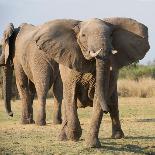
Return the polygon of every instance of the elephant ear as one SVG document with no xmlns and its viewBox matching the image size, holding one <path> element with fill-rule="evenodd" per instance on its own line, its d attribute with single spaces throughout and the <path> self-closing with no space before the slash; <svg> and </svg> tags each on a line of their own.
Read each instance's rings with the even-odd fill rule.
<svg viewBox="0 0 155 155">
<path fill-rule="evenodd" d="M 10 51 L 10 47 L 9 49 L 10 43 L 9 43 L 11 36 L 12 36 L 14 31 L 14 27 L 12 23 L 9 23 L 9 24 L 5 30 L 3 34 L 3 39 L 2 44 L 5 55 L 5 64 L 6 64 L 9 57 Z"/>
<path fill-rule="evenodd" d="M 130 64 L 137 61 L 142 59 L 150 48 L 148 40 L 148 28 L 144 25 L 143 24 L 138 22 L 135 20 L 128 18 L 108 18 L 103 20 L 108 23 L 114 27 L 112 34 L 112 43 L 114 50 L 116 50 L 118 53 L 113 56 L 114 58 L 114 65 L 117 66 L 118 69 L 122 67 Z"/>
<path fill-rule="evenodd" d="M 34 39 L 38 48 L 47 55 L 48 58 L 52 58 L 53 59 L 57 62 L 66 66 L 72 69 L 82 72 L 90 72 L 88 71 L 92 70 L 92 63 L 85 59 L 77 42 L 76 36 L 74 31 L 73 29 L 77 24 L 78 26 L 79 21 L 73 20 L 56 20 L 43 24 L 45 25 L 40 26 L 37 33 L 34 37 Z M 88 65 L 87 69 L 83 67 L 84 65 Z M 90 66 L 89 64 L 90 62 Z"/>
</svg>

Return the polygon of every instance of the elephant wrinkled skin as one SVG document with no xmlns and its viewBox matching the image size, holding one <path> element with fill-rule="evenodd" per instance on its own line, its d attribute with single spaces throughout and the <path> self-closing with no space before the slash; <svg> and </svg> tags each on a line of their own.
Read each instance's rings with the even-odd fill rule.
<svg viewBox="0 0 155 155">
<path fill-rule="evenodd" d="M 38 48 L 37 56 L 35 52 L 27 62 L 24 58 L 23 60 L 24 64 L 22 64 L 25 72 L 30 74 L 30 79 L 35 78 L 35 74 L 44 73 L 44 70 L 40 69 L 38 73 L 37 69 L 34 75 L 31 70 L 40 64 L 44 64 L 43 60 L 36 61 L 39 53 L 42 53 L 50 61 L 51 59 L 60 64 L 59 68 L 63 86 L 63 98 L 62 102 L 63 108 L 63 116 L 62 129 L 59 136 L 59 140 L 78 140 L 82 133 L 82 131 L 78 117 L 77 111 L 77 107 L 93 106 L 93 113 L 88 133 L 86 139 L 87 146 L 92 147 L 99 147 L 100 143 L 98 137 L 99 129 L 103 114 L 109 112 L 112 122 L 112 138 L 122 138 L 124 135 L 120 125 L 118 105 L 117 82 L 118 72 L 120 68 L 143 58 L 149 49 L 148 36 L 148 31 L 146 26 L 132 19 L 126 18 L 108 18 L 103 20 L 95 18 L 84 21 L 72 20 L 56 20 L 48 22 L 33 29 L 29 35 L 32 36 L 29 44 L 19 44 L 30 48 Z M 21 52 L 15 52 L 14 64 L 18 60 L 18 56 Z M 30 39 L 23 35 L 21 41 Z M 15 64 L 15 70 L 16 70 L 19 66 Z M 39 78 L 39 83 L 44 84 Z M 43 98 L 39 98 L 41 104 Z M 48 78 L 51 76 L 47 75 L 44 77 Z M 30 63 L 34 62 L 34 65 L 30 65 Z M 37 79 L 33 81 L 37 83 Z M 27 70 L 27 67 L 32 69 Z M 23 53 L 27 55 L 30 53 Z M 26 32 L 26 26 L 25 28 L 25 34 Z M 45 108 L 39 108 L 43 110 Z M 18 41 L 18 36 L 16 40 Z M 39 118 L 44 118 L 43 116 Z"/>
<path fill-rule="evenodd" d="M 77 140 L 81 137 L 82 132 L 77 112 L 77 106 L 82 106 L 93 105 L 93 112 L 89 130 L 86 140 L 87 146 L 94 147 L 99 147 L 100 143 L 98 137 L 99 129 L 103 114 L 109 112 L 112 120 L 112 138 L 122 138 L 124 135 L 120 124 L 118 106 L 117 83 L 118 70 L 122 67 L 128 65 L 143 58 L 149 49 L 148 36 L 148 30 L 146 26 L 132 19 L 126 18 L 110 18 L 108 19 L 92 19 L 85 21 L 61 20 L 57 20 L 49 27 L 48 22 L 46 29 L 40 29 L 39 33 L 35 37 L 38 48 L 46 53 L 50 57 L 60 64 L 60 70 L 63 86 L 63 108 L 64 106 L 62 129 L 58 139 L 65 140 L 69 139 L 73 140 Z"/>
<path fill-rule="evenodd" d="M 35 34 L 38 32 L 38 28 L 30 24 L 23 24 L 17 28 L 14 28 L 13 24 L 9 24 L 9 25 L 5 31 L 3 36 L 2 51 L 0 62 L 3 67 L 2 72 L 3 70 L 3 87 L 4 99 L 6 110 L 10 116 L 14 116 L 11 110 L 11 102 L 10 104 L 11 96 L 11 89 L 13 68 L 15 72 L 16 82 L 20 97 L 22 101 L 22 116 L 21 120 L 22 124 L 29 124 L 34 123 L 33 116 L 33 108 L 32 106 L 35 93 L 37 93 L 39 103 L 39 107 L 37 119 L 36 124 L 41 125 L 45 125 L 46 123 L 45 118 L 46 120 L 46 113 L 45 109 L 46 101 L 46 97 L 47 93 L 51 86 L 53 86 L 54 104 L 54 110 L 53 121 L 56 125 L 61 123 L 61 113 L 62 91 L 62 86 L 58 63 L 51 59 L 45 56 L 43 52 L 38 49 L 33 39 Z"/>
</svg>

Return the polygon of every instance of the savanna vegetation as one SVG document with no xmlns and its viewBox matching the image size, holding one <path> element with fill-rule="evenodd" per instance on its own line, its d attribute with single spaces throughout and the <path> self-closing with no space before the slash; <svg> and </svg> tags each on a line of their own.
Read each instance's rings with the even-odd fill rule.
<svg viewBox="0 0 155 155">
<path fill-rule="evenodd" d="M 118 88 L 118 90 L 119 96 L 126 97 L 142 97 L 142 98 L 155 96 L 155 64 L 153 63 L 149 65 L 145 65 L 133 64 L 129 66 L 122 68 L 119 73 Z"/>
</svg>

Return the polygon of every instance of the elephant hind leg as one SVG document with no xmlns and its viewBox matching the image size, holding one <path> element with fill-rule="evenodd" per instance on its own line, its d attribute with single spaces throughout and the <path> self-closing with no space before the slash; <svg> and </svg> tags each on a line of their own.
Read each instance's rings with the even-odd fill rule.
<svg viewBox="0 0 155 155">
<path fill-rule="evenodd" d="M 39 76 L 39 74 L 35 74 L 38 76 L 34 77 L 34 78 L 36 90 L 39 104 L 38 103 L 37 114 L 36 124 L 41 126 L 46 125 L 46 99 L 48 91 L 50 87 L 50 76 L 46 75 L 46 74 Z"/>
<path fill-rule="evenodd" d="M 60 124 L 62 123 L 61 112 L 61 107 L 63 94 L 62 94 L 63 92 L 62 91 L 63 87 L 62 89 L 62 83 L 60 75 L 59 75 L 55 81 L 53 85 L 53 91 L 54 99 L 53 114 L 53 123 L 56 124 Z"/>
<path fill-rule="evenodd" d="M 44 85 L 37 83 L 36 85 L 35 83 L 38 98 L 38 102 L 39 102 L 37 110 L 37 115 L 36 124 L 41 126 L 46 125 L 46 98 L 48 90 L 46 85 Z"/>
<path fill-rule="evenodd" d="M 34 84 L 29 80 L 28 82 L 29 88 L 30 102 L 29 110 L 31 115 L 30 117 L 33 118 L 33 101 L 35 96 L 36 90 Z M 35 121 L 32 122 L 35 123 Z"/>
<path fill-rule="evenodd" d="M 121 130 L 121 126 L 119 118 L 119 113 L 118 104 L 118 100 L 117 87 L 116 87 L 114 92 L 113 92 L 111 97 L 110 98 L 109 108 L 110 110 L 110 115 L 112 123 L 112 135 L 111 137 L 115 139 L 119 139 L 124 137 L 124 134 L 122 128 Z"/>
<path fill-rule="evenodd" d="M 33 113 L 31 109 L 32 109 L 30 94 L 29 90 L 28 79 L 21 66 L 19 65 L 15 65 L 15 66 L 16 82 L 20 97 L 22 101 L 22 114 L 21 123 L 24 124 L 29 124 L 34 123 L 33 117 Z"/>
</svg>

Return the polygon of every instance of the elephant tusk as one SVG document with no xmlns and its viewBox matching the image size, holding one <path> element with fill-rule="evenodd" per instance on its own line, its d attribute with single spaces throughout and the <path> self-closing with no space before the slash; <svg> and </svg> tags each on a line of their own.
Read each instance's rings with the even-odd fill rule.
<svg viewBox="0 0 155 155">
<path fill-rule="evenodd" d="M 91 51 L 90 52 L 91 57 L 96 57 L 103 49 L 102 48 L 100 49 L 99 50 L 95 52 Z"/>
<path fill-rule="evenodd" d="M 112 50 L 112 54 L 116 55 L 115 54 L 119 52 L 116 50 Z"/>
</svg>

